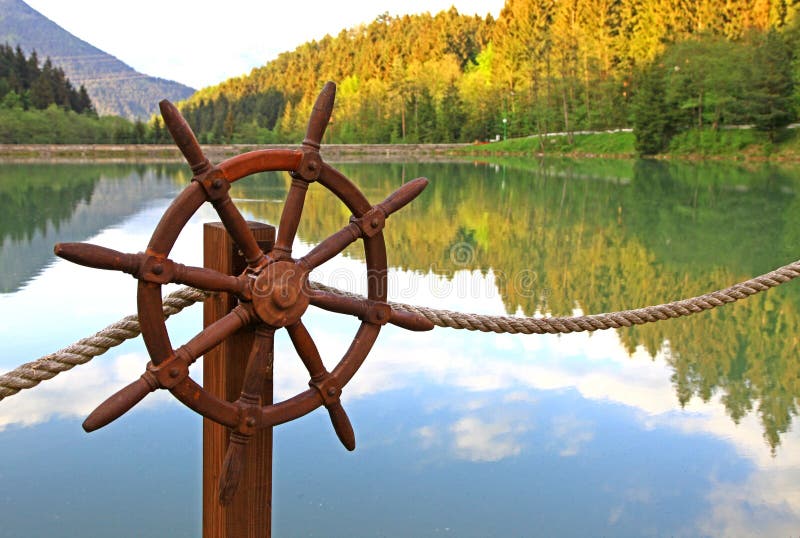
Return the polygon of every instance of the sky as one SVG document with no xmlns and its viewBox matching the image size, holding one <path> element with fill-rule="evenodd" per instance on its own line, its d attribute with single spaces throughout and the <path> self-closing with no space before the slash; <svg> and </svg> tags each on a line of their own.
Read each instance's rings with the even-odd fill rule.
<svg viewBox="0 0 800 538">
<path fill-rule="evenodd" d="M 429 12 L 434 14 L 454 5 L 463 14 L 498 15 L 505 0 L 405 0 L 401 2 L 385 0 L 331 1 L 319 0 L 289 1 L 227 0 L 223 3 L 192 0 L 138 0 L 134 2 L 111 2 L 104 0 L 25 0 L 29 5 L 73 34 L 121 60 L 142 73 L 176 81 L 198 89 L 244 74 L 274 58 L 281 52 L 291 50 L 305 42 L 371 21 L 384 12 L 394 15 Z"/>
</svg>

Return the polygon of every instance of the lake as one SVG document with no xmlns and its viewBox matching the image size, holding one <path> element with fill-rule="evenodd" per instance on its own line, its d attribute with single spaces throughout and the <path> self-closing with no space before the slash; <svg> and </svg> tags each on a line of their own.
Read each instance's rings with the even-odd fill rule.
<svg viewBox="0 0 800 538">
<path fill-rule="evenodd" d="M 351 454 L 341 447 L 323 409 L 275 429 L 273 531 L 275 536 L 790 536 L 800 529 L 800 437 L 796 423 L 800 390 L 800 283 L 791 283 L 741 302 L 695 316 L 627 329 L 568 335 L 500 335 L 442 329 L 417 334 L 386 325 L 362 368 L 344 390 L 343 401 L 356 431 L 357 449 Z M 411 178 L 427 176 L 431 183 L 418 199 L 389 219 L 386 232 L 391 300 L 467 312 L 533 316 L 605 312 L 666 302 L 726 287 L 800 258 L 800 169 L 765 165 L 579 160 L 504 160 L 491 164 L 467 162 L 337 163 L 374 204 Z M 164 391 L 152 394 L 119 421 L 88 435 L 80 423 L 99 402 L 140 375 L 148 359 L 141 339 L 134 339 L 85 365 L 0 402 L 0 537 L 110 536 L 125 537 L 200 536 L 201 419 Z M 61 348 L 136 311 L 136 283 L 129 275 L 83 268 L 52 256 L 54 242 L 87 241 L 129 252 L 143 251 L 163 210 L 190 180 L 188 167 L 174 164 L 1 164 L 0 169 L 0 373 Z M 349 211 L 320 185 L 311 185 L 293 250 L 297 257 L 348 222 Z M 235 183 L 231 196 L 248 219 L 277 224 L 290 181 L 288 174 L 263 174 Z M 330 369 L 353 339 L 359 320 L 310 308 L 303 318 Z M 358 242 L 314 272 L 313 279 L 354 292 L 365 291 L 364 253 Z M 275 339 L 275 399 L 283 400 L 307 387 L 307 375 L 284 330 Z M 207 203 L 185 227 L 170 257 L 185 264 L 202 265 L 202 223 L 218 219 Z M 182 345 L 202 328 L 202 309 L 198 304 L 168 321 L 173 343 Z"/>
</svg>

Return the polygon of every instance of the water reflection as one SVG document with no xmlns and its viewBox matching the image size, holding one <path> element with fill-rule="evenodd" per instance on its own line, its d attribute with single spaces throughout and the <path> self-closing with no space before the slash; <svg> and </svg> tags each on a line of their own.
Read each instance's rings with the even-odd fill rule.
<svg viewBox="0 0 800 538">
<path fill-rule="evenodd" d="M 529 534 L 533 524 L 546 535 L 709 535 L 789 534 L 800 525 L 800 438 L 791 428 L 798 392 L 796 286 L 791 285 L 722 310 L 633 330 L 559 336 L 523 336 L 464 333 L 442 330 L 413 335 L 387 326 L 367 362 L 344 393 L 360 441 L 356 456 L 342 453 L 322 412 L 281 428 L 276 436 L 276 535 L 320 534 L 336 513 L 335 535 L 419 535 L 500 536 Z M 393 298 L 437 307 L 487 313 L 600 311 L 659 302 L 724 286 L 788 261 L 796 180 L 790 173 L 729 167 L 706 173 L 668 163 L 508 163 L 502 167 L 466 164 L 340 165 L 375 200 L 380 200 L 403 180 L 424 175 L 434 180 L 419 201 L 393 217 L 387 229 Z M 84 269 L 47 257 L 28 269 L 37 276 L 15 293 L 0 294 L 1 371 L 69 343 L 135 309 L 135 285 L 129 276 Z M 22 463 L 23 424 L 32 428 L 41 443 L 60 443 L 57 416 L 77 431 L 84 414 L 117 388 L 138 376 L 146 363 L 142 343 L 134 342 L 54 380 L 0 403 L 0 459 Z M 71 226 L 84 206 L 100 212 L 100 186 L 141 193 L 138 207 L 116 204 L 116 215 L 97 227 L 66 232 L 58 239 L 83 240 L 134 252 L 142 249 L 171 196 L 187 180 L 182 171 L 146 168 L 91 175 L 93 188 L 58 218 L 63 231 Z M 158 417 L 181 408 L 165 394 L 147 396 L 143 407 L 113 426 L 110 437 L 148 431 L 157 421 L 162 437 L 138 448 L 140 460 L 163 461 L 165 446 L 197 446 L 199 433 L 173 432 Z M 311 187 L 295 250 L 298 256 L 347 221 L 346 210 L 321 188 Z M 282 174 L 237 183 L 232 193 L 249 217 L 276 223 L 289 181 Z M 343 354 L 358 321 L 312 309 L 306 321 L 329 367 Z M 307 375 L 284 335 L 276 340 L 276 396 L 282 400 L 307 387 Z M 365 283 L 359 247 L 323 266 L 319 279 L 356 290 Z M 190 222 L 175 247 L 174 259 L 200 265 L 200 224 L 216 217 L 207 207 Z M 159 466 L 140 466 L 145 489 L 159 483 L 160 498 L 185 503 L 180 485 L 162 485 Z M 187 341 L 201 324 L 198 309 L 169 322 L 175 344 Z M 158 535 L 157 530 L 137 533 L 135 520 L 118 515 L 119 536 Z M 23 476 L 0 468 L 0 480 L 20 486 Z M 74 436 L 67 449 L 83 452 L 90 437 Z M 27 523 L 10 515 L 6 527 L 18 536 Z M 0 500 L 4 513 L 15 514 L 22 501 Z M 35 329 L 44 315 L 55 322 L 45 331 Z M 17 245 L 29 241 L 23 231 L 13 238 Z M 95 450 L 96 462 L 107 460 L 110 454 Z M 318 484 L 342 484 L 331 492 Z"/>
<path fill-rule="evenodd" d="M 513 162 L 503 168 L 457 164 L 347 164 L 340 167 L 375 200 L 397 187 L 399 181 L 423 175 L 434 178 L 423 197 L 386 228 L 392 266 L 449 277 L 436 293 L 448 297 L 473 294 L 490 271 L 508 313 L 565 315 L 577 305 L 588 314 L 665 302 L 721 288 L 784 264 L 800 256 L 797 172 L 766 166 L 754 170 L 735 165 L 695 165 L 655 162 L 602 162 L 559 161 L 554 163 Z M 620 333 L 630 353 L 641 345 L 653 356 L 669 347 L 675 389 L 683 406 L 696 396 L 706 401 L 719 391 L 734 422 L 755 408 L 770 446 L 775 448 L 797 414 L 796 399 L 800 392 L 800 366 L 796 360 L 798 340 L 795 336 L 800 328 L 800 287 L 788 286 L 723 310 L 695 318 L 637 328 Z M 302 240 L 315 243 L 339 228 L 348 212 L 323 189 L 311 189 L 301 229 Z M 243 203 L 255 216 L 275 222 L 279 219 L 281 195 L 289 179 L 275 175 L 267 192 L 256 182 L 237 184 L 237 195 L 250 201 L 259 198 L 276 201 Z M 471 271 L 469 280 L 451 284 L 457 271 Z M 362 259 L 362 251 L 353 246 L 345 254 Z M 407 296 L 418 295 L 417 285 Z"/>
<path fill-rule="evenodd" d="M 182 183 L 179 166 L 149 167 L 133 167 L 126 165 L 5 164 L 0 167 L 0 293 L 14 292 L 35 275 L 51 260 L 53 244 L 67 239 L 83 240 L 110 226 L 115 225 L 157 200 L 174 195 Z"/>
</svg>

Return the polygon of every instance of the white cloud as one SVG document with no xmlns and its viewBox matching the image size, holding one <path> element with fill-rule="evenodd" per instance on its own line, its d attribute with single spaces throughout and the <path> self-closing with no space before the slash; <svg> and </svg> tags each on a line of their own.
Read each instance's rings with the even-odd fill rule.
<svg viewBox="0 0 800 538">
<path fill-rule="evenodd" d="M 579 453 L 583 445 L 594 439 L 594 435 L 593 426 L 590 422 L 582 420 L 572 415 L 563 415 L 555 417 L 551 420 L 551 427 L 550 434 L 553 441 L 559 445 L 559 455 L 566 457 L 574 456 Z"/>
<path fill-rule="evenodd" d="M 753 474 L 743 483 L 717 482 L 708 497 L 712 507 L 708 513 L 700 519 L 698 527 L 704 534 L 730 537 L 773 536 L 796 536 L 800 527 L 800 469 L 796 468 L 791 469 L 775 468 L 768 468 Z"/>
<path fill-rule="evenodd" d="M 10 425 L 30 426 L 47 421 L 55 417 L 84 418 L 100 403 L 123 387 L 136 380 L 143 372 L 148 359 L 144 353 L 129 353 L 124 355 L 103 357 L 64 373 L 35 387 L 9 397 L 0 404 L 0 432 Z M 149 394 L 136 408 L 148 408 L 178 402 L 166 391 L 158 391 Z"/>
<path fill-rule="evenodd" d="M 450 428 L 450 432 L 454 435 L 453 448 L 456 456 L 467 460 L 492 462 L 520 454 L 523 446 L 518 437 L 527 430 L 525 426 L 507 417 L 501 417 L 492 422 L 485 421 L 475 417 L 465 417 L 455 422 Z"/>
</svg>

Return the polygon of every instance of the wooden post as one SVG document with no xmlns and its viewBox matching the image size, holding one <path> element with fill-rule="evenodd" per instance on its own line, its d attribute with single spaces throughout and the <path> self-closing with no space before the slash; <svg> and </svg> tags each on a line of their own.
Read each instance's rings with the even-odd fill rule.
<svg viewBox="0 0 800 538">
<path fill-rule="evenodd" d="M 218 500 L 218 485 L 220 472 L 227 448 L 230 433 L 228 429 L 205 418 L 203 424 L 203 538 L 269 538 L 271 531 L 272 429 L 262 429 L 252 437 L 246 447 L 243 474 L 235 496 L 228 506 L 222 507 Z M 240 397 L 246 364 L 255 331 L 247 329 L 232 336 L 204 357 L 203 387 L 210 393 L 221 399 L 233 401 Z M 221 223 L 206 223 L 204 227 L 204 266 L 228 274 L 240 274 L 245 267 L 245 263 L 235 244 Z M 209 325 L 229 312 L 235 305 L 235 299 L 229 294 L 219 293 L 204 302 L 204 327 Z M 275 228 L 265 224 L 250 222 L 249 226 L 262 250 L 269 250 L 275 239 Z M 262 396 L 263 403 L 272 403 L 273 394 L 272 377 L 265 380 Z"/>
</svg>

